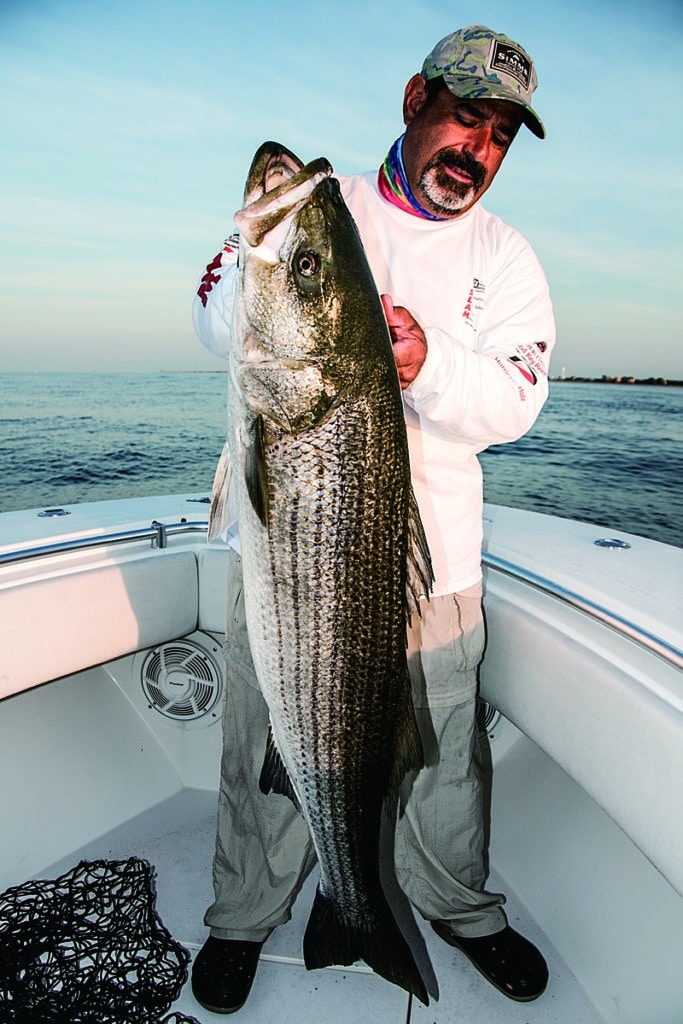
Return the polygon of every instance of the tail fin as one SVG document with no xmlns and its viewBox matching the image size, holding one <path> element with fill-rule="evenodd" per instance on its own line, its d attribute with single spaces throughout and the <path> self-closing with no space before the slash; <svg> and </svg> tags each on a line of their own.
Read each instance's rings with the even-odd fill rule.
<svg viewBox="0 0 683 1024">
<path fill-rule="evenodd" d="M 361 959 L 378 974 L 411 993 L 425 1005 L 429 1004 L 428 993 L 409 946 L 398 927 L 387 902 L 382 895 L 373 911 L 361 925 L 349 923 L 341 915 L 336 905 L 317 890 L 303 941 L 304 957 L 307 970 L 335 965 L 350 965 Z"/>
</svg>

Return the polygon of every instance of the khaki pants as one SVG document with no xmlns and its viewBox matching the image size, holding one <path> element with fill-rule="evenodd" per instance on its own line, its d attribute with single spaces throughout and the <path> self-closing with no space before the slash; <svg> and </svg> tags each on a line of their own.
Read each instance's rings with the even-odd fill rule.
<svg viewBox="0 0 683 1024">
<path fill-rule="evenodd" d="M 408 632 L 408 652 L 416 712 L 425 750 L 425 767 L 404 781 L 395 838 L 395 864 L 398 883 L 417 910 L 427 919 L 450 920 L 453 932 L 464 936 L 488 935 L 506 926 L 502 896 L 484 891 L 486 855 L 482 778 L 475 714 L 478 666 L 485 646 L 480 584 L 462 593 L 433 599 L 412 622 Z M 261 941 L 286 920 L 299 889 L 316 861 L 307 825 L 286 796 L 262 794 L 258 785 L 268 730 L 268 712 L 256 681 L 247 638 L 239 555 L 230 552 L 226 646 L 227 690 L 223 722 L 223 752 L 213 875 L 215 898 L 204 919 L 215 937 Z"/>
</svg>

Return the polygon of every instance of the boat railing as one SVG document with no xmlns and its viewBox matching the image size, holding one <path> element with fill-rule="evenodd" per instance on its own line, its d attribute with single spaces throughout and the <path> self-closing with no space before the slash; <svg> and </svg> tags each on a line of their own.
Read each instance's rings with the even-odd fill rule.
<svg viewBox="0 0 683 1024">
<path fill-rule="evenodd" d="M 154 520 L 149 526 L 109 532 L 99 532 L 95 534 L 72 535 L 62 540 L 28 545 L 0 551 L 0 565 L 21 562 L 37 558 L 74 552 L 79 550 L 149 540 L 153 547 L 166 548 L 169 537 L 192 533 L 206 533 L 208 527 L 207 519 L 193 521 L 185 520 L 175 523 L 162 523 Z"/>
<path fill-rule="evenodd" d="M 634 642 L 679 669 L 683 669 L 683 651 L 667 641 L 586 597 L 530 570 L 485 551 L 481 557 L 485 567 L 522 583 L 584 613 Z M 207 520 L 184 520 L 167 524 L 155 520 L 148 526 L 95 534 L 73 535 L 62 540 L 35 544 L 0 551 L 0 566 L 58 554 L 70 553 L 87 548 L 104 547 L 138 541 L 149 541 L 153 547 L 162 549 L 166 547 L 170 537 L 194 533 L 206 533 L 208 527 Z"/>
<path fill-rule="evenodd" d="M 523 567 L 487 552 L 482 555 L 483 564 L 488 568 L 512 578 L 548 595 L 569 606 L 586 614 L 662 658 L 679 669 L 683 669 L 683 652 L 679 648 L 584 596 Z"/>
</svg>

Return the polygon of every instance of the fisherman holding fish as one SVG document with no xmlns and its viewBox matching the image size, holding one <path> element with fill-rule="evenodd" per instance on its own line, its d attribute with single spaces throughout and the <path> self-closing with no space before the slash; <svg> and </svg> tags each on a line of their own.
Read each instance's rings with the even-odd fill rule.
<svg viewBox="0 0 683 1024">
<path fill-rule="evenodd" d="M 407 659 L 414 710 L 422 740 L 423 766 L 406 775 L 396 820 L 394 860 L 397 880 L 411 903 L 444 941 L 462 952 L 495 987 L 513 1000 L 532 1001 L 545 990 L 549 972 L 540 951 L 507 924 L 503 895 L 485 890 L 487 858 L 483 775 L 475 715 L 478 671 L 485 647 L 481 562 L 483 491 L 478 453 L 490 445 L 513 441 L 530 429 L 548 396 L 547 372 L 556 332 L 547 282 L 535 254 L 522 236 L 480 205 L 522 123 L 541 139 L 546 130 L 530 103 L 537 81 L 533 60 L 515 41 L 484 26 L 470 26 L 442 38 L 404 89 L 404 133 L 391 147 L 380 170 L 338 178 L 342 197 L 356 224 L 388 325 L 402 394 L 412 485 L 431 556 L 434 583 L 421 588 L 420 614 L 409 619 Z M 302 783 L 296 776 L 287 738 L 264 701 L 271 652 L 249 652 L 238 539 L 232 526 L 225 535 L 231 548 L 226 642 L 228 691 L 214 873 L 215 900 L 204 918 L 211 934 L 194 962 L 192 984 L 198 1002 L 215 1013 L 237 1011 L 248 998 L 263 944 L 273 929 L 288 919 L 294 899 L 320 853 L 310 810 L 306 821 Z M 282 147 L 263 157 L 259 191 L 253 192 L 236 218 L 243 240 L 230 239 L 202 277 L 194 306 L 194 326 L 205 347 L 226 358 L 236 344 L 236 325 L 247 306 L 244 259 L 248 247 L 275 263 L 273 236 L 301 212 L 328 171 L 323 161 L 306 168 Z M 233 429 L 247 453 L 246 512 L 258 532 L 269 516 L 260 457 L 270 439 L 302 434 L 304 425 L 277 390 L 271 355 L 256 355 L 264 335 L 250 322 L 242 336 L 244 380 L 250 379 L 249 426 Z M 286 362 L 316 399 L 312 420 L 328 424 L 340 406 L 333 372 L 290 355 Z M 310 245 L 296 251 L 297 272 L 305 291 L 314 297 L 319 251 Z M 363 953 L 375 970 L 425 999 L 420 983 L 398 977 Z M 293 788 L 293 801 L 279 794 L 289 790 L 278 774 L 279 752 Z M 271 721 L 274 761 L 261 771 Z M 321 966 L 309 942 L 306 966 Z M 334 207 L 334 193 L 325 185 L 327 197 L 319 209 Z M 242 246 L 242 285 L 238 284 L 237 247 Z M 279 317 L 285 335 L 291 330 L 291 316 Z M 286 215 L 272 212 L 276 204 L 289 204 Z"/>
</svg>

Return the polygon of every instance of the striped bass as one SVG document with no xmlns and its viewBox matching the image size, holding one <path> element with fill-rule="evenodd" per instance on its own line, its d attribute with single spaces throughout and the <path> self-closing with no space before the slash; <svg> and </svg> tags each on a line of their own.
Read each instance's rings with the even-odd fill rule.
<svg viewBox="0 0 683 1024">
<path fill-rule="evenodd" d="M 276 143 L 266 143 L 256 153 L 246 182 L 244 208 L 234 217 L 241 235 L 229 366 L 227 455 L 216 473 L 210 535 L 221 532 L 228 479 L 239 522 L 248 631 L 256 674 L 270 713 L 271 733 L 260 788 L 290 795 L 306 818 L 318 858 L 320 879 L 304 938 L 304 960 L 309 969 L 364 960 L 377 973 L 428 1003 L 424 982 L 382 890 L 379 875 L 379 836 L 384 806 L 393 813 L 403 775 L 422 766 L 422 751 L 413 708 L 406 652 L 406 619 L 432 585 L 431 563 L 412 487 L 401 392 L 386 320 L 359 236 L 328 162 L 324 158 L 307 165 Z"/>
</svg>

